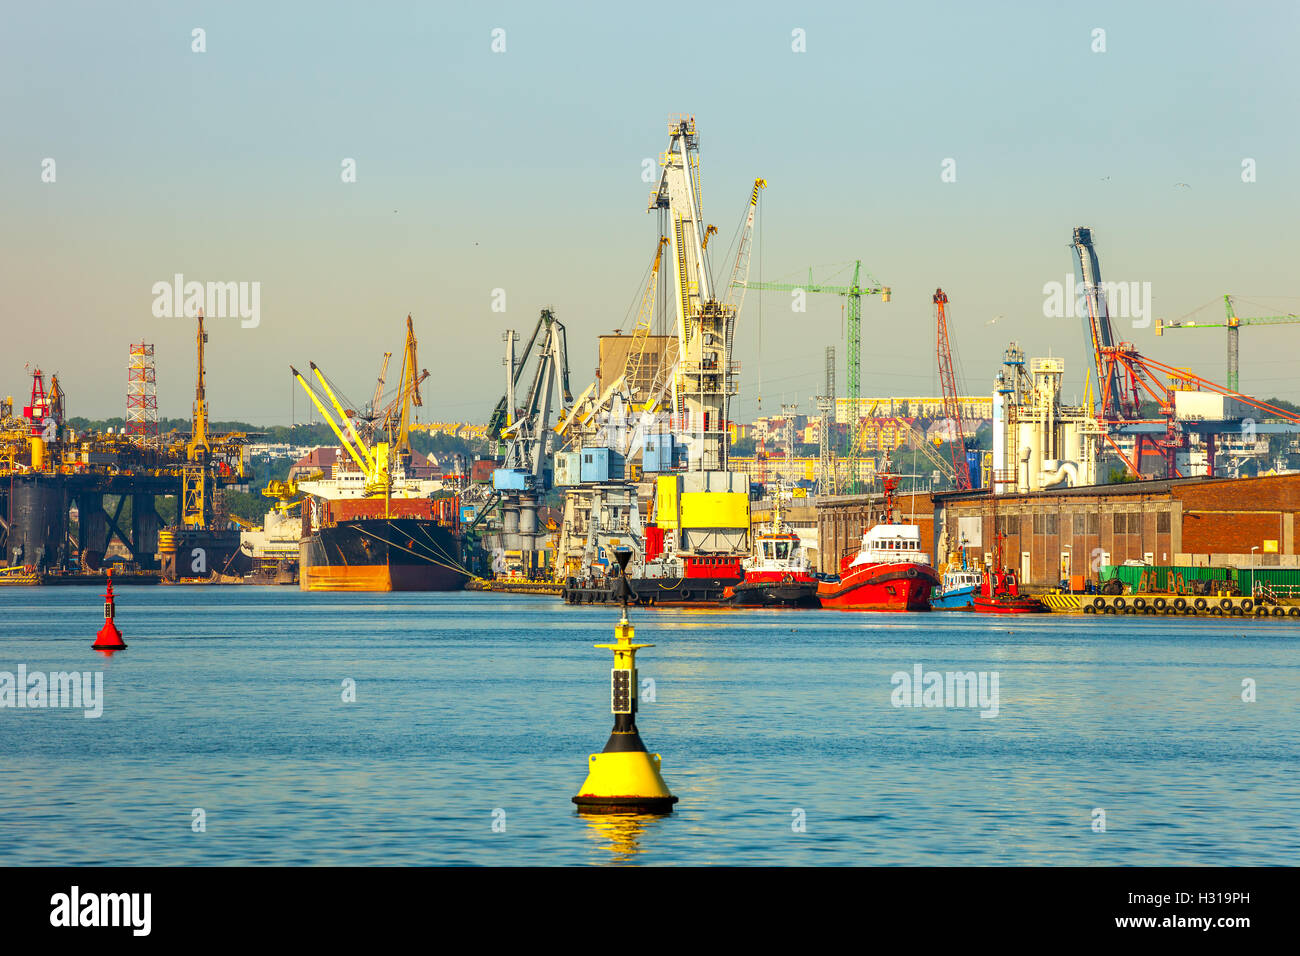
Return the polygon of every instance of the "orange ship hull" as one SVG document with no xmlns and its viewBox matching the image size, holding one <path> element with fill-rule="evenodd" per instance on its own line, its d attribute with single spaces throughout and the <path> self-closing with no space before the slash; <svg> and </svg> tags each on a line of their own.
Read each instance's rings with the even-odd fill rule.
<svg viewBox="0 0 1300 956">
<path fill-rule="evenodd" d="M 304 590 L 319 591 L 386 592 L 410 591 L 451 590 L 456 586 L 453 581 L 439 582 L 436 568 L 394 567 L 383 565 L 365 566 L 317 567 L 308 568 Z"/>
<path fill-rule="evenodd" d="M 375 592 L 461 590 L 470 577 L 460 563 L 460 542 L 445 528 L 433 521 L 405 518 L 372 519 L 362 518 L 349 520 L 318 530 L 302 544 L 299 566 L 299 588 L 308 591 Z"/>
</svg>

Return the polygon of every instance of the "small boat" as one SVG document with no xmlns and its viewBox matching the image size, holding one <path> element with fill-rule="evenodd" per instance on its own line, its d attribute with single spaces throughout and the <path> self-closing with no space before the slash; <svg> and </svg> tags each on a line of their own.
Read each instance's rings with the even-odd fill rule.
<svg viewBox="0 0 1300 956">
<path fill-rule="evenodd" d="M 972 610 L 974 606 L 974 598 L 982 583 L 982 574 L 976 570 L 962 568 L 945 571 L 941 585 L 936 587 L 931 596 L 931 607 L 935 610 Z"/>
<path fill-rule="evenodd" d="M 724 603 L 745 606 L 818 608 L 822 605 L 817 595 L 819 581 L 797 534 L 784 528 L 781 518 L 779 489 L 775 498 L 771 531 L 758 536 L 755 542 L 755 555 L 742 563 L 743 580 L 725 590 Z"/>
<path fill-rule="evenodd" d="M 961 561 L 960 567 L 950 567 L 943 574 L 942 584 L 935 587 L 931 596 L 931 608 L 937 610 L 972 610 L 974 595 L 979 589 L 982 582 L 982 573 L 967 563 L 967 545 L 963 538 L 960 549 Z"/>
<path fill-rule="evenodd" d="M 881 472 L 886 508 L 884 521 L 864 532 L 858 552 L 841 558 L 841 573 L 837 579 L 821 581 L 817 592 L 823 607 L 860 610 L 901 611 L 931 609 L 931 591 L 940 581 L 921 546 L 920 530 L 917 525 L 896 523 L 893 518 L 894 492 L 902 476 Z"/>
<path fill-rule="evenodd" d="M 1020 594 L 1016 575 L 1013 569 L 1002 567 L 1002 535 L 998 535 L 994 566 L 984 571 L 979 591 L 974 596 L 974 610 L 985 613 L 1015 614 L 1048 612 L 1049 608 L 1041 601 L 1031 596 Z"/>
</svg>

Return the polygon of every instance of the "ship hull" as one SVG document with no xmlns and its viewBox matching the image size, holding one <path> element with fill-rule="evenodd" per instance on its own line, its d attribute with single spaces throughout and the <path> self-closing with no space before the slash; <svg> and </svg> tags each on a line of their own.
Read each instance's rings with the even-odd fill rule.
<svg viewBox="0 0 1300 956">
<path fill-rule="evenodd" d="M 822 607 L 852 610 L 894 611 L 925 611 L 931 609 L 931 591 L 938 580 L 929 566 L 912 564 L 872 565 L 836 581 L 820 583 L 818 593 Z"/>
<path fill-rule="evenodd" d="M 166 551 L 160 551 L 161 575 L 162 583 L 223 583 L 241 578 L 253 568 L 251 560 L 241 547 L 241 537 L 239 531 L 221 531 L 181 528 L 170 531 L 174 547 Z"/>
<path fill-rule="evenodd" d="M 1016 614 L 1041 613 L 1049 611 L 1048 607 L 1036 598 L 1024 596 L 1000 595 L 991 598 L 983 595 L 977 595 L 974 599 L 974 610 L 982 613 L 1005 614 Z"/>
<path fill-rule="evenodd" d="M 742 582 L 740 578 L 665 577 L 661 578 L 628 578 L 639 606 L 721 606 L 726 600 L 727 591 Z M 608 585 L 585 586 L 570 581 L 562 591 L 562 599 L 569 604 L 619 604 Z"/>
<path fill-rule="evenodd" d="M 436 521 L 411 518 L 346 520 L 318 530 L 302 542 L 299 573 L 299 589 L 312 591 L 388 592 L 401 591 L 450 591 L 463 589 L 470 577 L 462 568 L 459 540 Z"/>
<path fill-rule="evenodd" d="M 817 593 L 818 582 L 810 580 L 806 581 L 776 582 L 744 581 L 730 589 L 731 593 L 726 599 L 727 603 L 738 606 L 758 607 L 818 608 L 822 605 Z"/>
<path fill-rule="evenodd" d="M 931 596 L 931 608 L 935 610 L 956 611 L 970 611 L 974 609 L 975 586 L 969 586 L 945 593 L 936 590 Z"/>
</svg>

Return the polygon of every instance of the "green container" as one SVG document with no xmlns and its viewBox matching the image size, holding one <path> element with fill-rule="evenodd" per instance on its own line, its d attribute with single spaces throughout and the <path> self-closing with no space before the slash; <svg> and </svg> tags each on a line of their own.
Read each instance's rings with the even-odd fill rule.
<svg viewBox="0 0 1300 956">
<path fill-rule="evenodd" d="M 1104 582 L 1117 577 L 1130 592 L 1139 589 L 1145 576 L 1148 588 L 1157 592 L 1169 592 L 1174 589 L 1176 577 L 1180 575 L 1185 586 L 1191 582 L 1205 580 L 1225 581 L 1235 579 L 1236 573 L 1234 569 L 1220 567 L 1166 566 L 1124 566 L 1107 565 L 1102 567 L 1100 580 Z M 1300 584 L 1300 573 L 1296 573 L 1295 583 Z"/>
<path fill-rule="evenodd" d="M 1290 589 L 1300 587 L 1300 569 L 1290 568 L 1275 568 L 1250 567 L 1237 569 L 1238 579 L 1243 594 L 1254 593 L 1256 582 L 1270 586 Z"/>
</svg>

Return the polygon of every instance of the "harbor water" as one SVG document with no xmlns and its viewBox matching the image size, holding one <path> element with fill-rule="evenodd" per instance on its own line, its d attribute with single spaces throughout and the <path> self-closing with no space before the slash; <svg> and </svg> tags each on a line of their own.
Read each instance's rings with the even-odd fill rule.
<svg viewBox="0 0 1300 956">
<path fill-rule="evenodd" d="M 570 802 L 609 732 L 610 653 L 591 646 L 611 640 L 616 609 L 567 606 L 551 598 L 490 593 L 308 594 L 288 587 L 120 587 L 117 622 L 129 647 L 108 660 L 89 649 L 103 616 L 98 592 L 88 588 L 0 588 L 0 672 L 103 672 L 102 716 L 70 708 L 0 707 L 0 863 L 7 865 L 619 864 L 862 865 L 1227 865 L 1300 863 L 1300 626 L 1284 620 L 1053 616 L 994 618 L 965 613 L 633 609 L 637 640 L 656 645 L 640 653 L 640 732 L 681 802 L 669 817 L 583 818 Z M 997 683 L 995 704 L 943 697 L 935 707 L 903 691 L 900 676 L 974 672 Z"/>
</svg>

